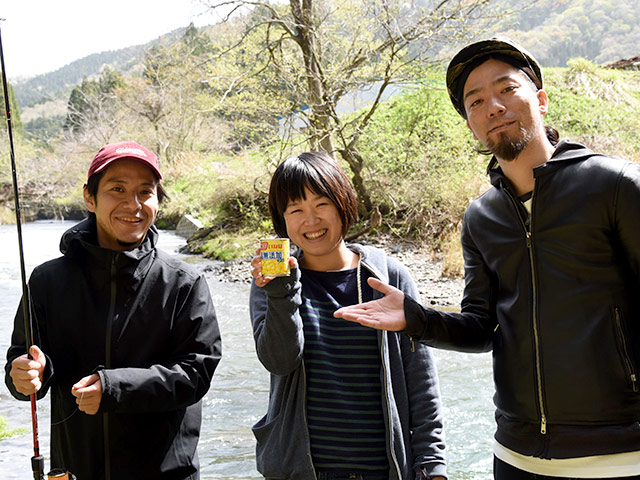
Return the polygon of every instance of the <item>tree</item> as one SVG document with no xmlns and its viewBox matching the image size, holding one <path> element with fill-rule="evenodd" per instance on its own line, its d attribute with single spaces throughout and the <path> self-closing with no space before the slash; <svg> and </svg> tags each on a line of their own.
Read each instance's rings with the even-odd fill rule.
<svg viewBox="0 0 640 480">
<path fill-rule="evenodd" d="M 108 143 L 113 132 L 120 122 L 120 118 L 115 114 L 117 107 L 117 92 L 124 84 L 124 80 L 121 75 L 109 67 L 105 67 L 97 79 L 89 79 L 85 77 L 80 85 L 73 88 L 67 103 L 67 115 L 64 126 L 65 130 L 72 135 L 78 135 L 82 133 L 88 136 L 96 138 L 98 144 Z"/>
<path fill-rule="evenodd" d="M 12 85 L 8 82 L 7 87 L 8 91 L 7 92 L 9 100 L 9 104 L 11 116 L 12 128 L 14 132 L 22 132 L 23 126 L 20 117 L 20 113 L 19 109 Z M 6 125 L 6 113 L 4 97 L 4 91 L 0 96 L 0 119 L 2 123 Z"/>
<path fill-rule="evenodd" d="M 228 81 L 228 91 L 241 91 L 251 80 L 269 73 L 270 80 L 262 85 L 263 91 L 280 97 L 281 115 L 285 118 L 295 113 L 303 118 L 305 133 L 310 148 L 340 154 L 352 171 L 354 185 L 359 195 L 362 213 L 372 212 L 373 202 L 362 178 L 366 163 L 358 149 L 358 144 L 387 90 L 392 84 L 409 83 L 421 77 L 421 69 L 434 62 L 436 52 L 478 26 L 477 22 L 490 0 L 353 0 L 348 2 L 337 0 L 291 0 L 287 3 L 247 0 L 208 2 L 210 9 L 227 9 L 225 21 L 244 22 L 243 36 L 227 50 L 231 53 L 251 47 L 256 50 L 252 63 Z M 339 101 L 361 88 L 369 88 L 373 93 L 371 102 L 355 115 L 345 116 L 339 114 Z"/>
<path fill-rule="evenodd" d="M 178 152 L 196 149 L 207 149 L 211 139 L 206 138 L 211 131 L 210 119 L 201 106 L 204 86 L 202 80 L 206 75 L 206 70 L 212 48 L 210 39 L 207 35 L 199 33 L 192 23 L 185 31 L 181 39 L 167 46 L 159 45 L 153 46 L 146 52 L 141 77 L 130 81 L 128 90 L 123 100 L 123 104 L 145 122 L 153 131 L 156 152 L 170 159 Z"/>
</svg>

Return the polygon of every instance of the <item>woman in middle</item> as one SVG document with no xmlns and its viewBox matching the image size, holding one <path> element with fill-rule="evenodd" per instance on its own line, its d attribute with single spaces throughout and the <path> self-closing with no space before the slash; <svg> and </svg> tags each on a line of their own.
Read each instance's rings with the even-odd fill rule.
<svg viewBox="0 0 640 480">
<path fill-rule="evenodd" d="M 339 307 L 378 298 L 379 294 L 368 286 L 367 278 L 373 276 L 400 289 L 413 298 L 418 298 L 417 288 L 406 268 L 377 248 L 345 243 L 345 235 L 357 217 L 356 194 L 350 182 L 335 160 L 325 153 L 308 152 L 287 159 L 278 166 L 271 180 L 268 203 L 275 232 L 280 237 L 288 237 L 299 249 L 290 259 L 291 274 L 283 277 L 266 277 L 261 274 L 260 253 L 251 261 L 253 279 L 250 297 L 250 310 L 258 358 L 271 374 L 268 412 L 253 428 L 257 441 L 257 468 L 267 479 L 314 480 L 405 480 L 445 478 L 444 439 L 437 373 L 429 347 L 413 342 L 404 334 L 375 330 L 332 317 Z"/>
</svg>

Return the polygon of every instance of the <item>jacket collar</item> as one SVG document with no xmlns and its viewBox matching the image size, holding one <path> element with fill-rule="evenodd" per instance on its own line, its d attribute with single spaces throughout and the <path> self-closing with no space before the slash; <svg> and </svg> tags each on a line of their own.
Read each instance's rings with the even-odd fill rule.
<svg viewBox="0 0 640 480">
<path fill-rule="evenodd" d="M 67 230 L 62 236 L 60 244 L 60 251 L 68 258 L 78 259 L 86 265 L 91 275 L 97 281 L 106 277 L 111 277 L 112 267 L 115 267 L 115 275 L 121 279 L 129 278 L 124 283 L 130 288 L 135 288 L 138 283 L 146 274 L 151 265 L 159 235 L 156 226 L 152 225 L 148 231 L 141 245 L 131 250 L 121 252 L 103 248 L 98 245 L 96 224 L 95 217 L 91 216 Z"/>
<path fill-rule="evenodd" d="M 546 162 L 540 165 L 533 170 L 536 177 L 544 172 L 550 171 L 555 167 L 565 163 L 583 160 L 596 154 L 582 144 L 576 142 L 572 142 L 566 139 L 562 139 L 558 143 L 551 158 Z M 487 167 L 487 172 L 490 178 L 491 184 L 497 188 L 504 188 L 505 182 L 508 182 L 495 156 L 492 156 Z"/>
</svg>

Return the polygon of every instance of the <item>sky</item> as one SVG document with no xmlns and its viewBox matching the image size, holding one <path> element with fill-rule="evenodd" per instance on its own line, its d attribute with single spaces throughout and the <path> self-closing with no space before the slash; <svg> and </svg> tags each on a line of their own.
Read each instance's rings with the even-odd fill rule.
<svg viewBox="0 0 640 480">
<path fill-rule="evenodd" d="M 8 0 L 1 0 L 0 5 L 0 17 L 5 19 L 0 25 L 6 72 L 8 79 L 16 79 L 54 71 L 67 64 L 91 54 L 143 44 L 175 29 L 188 26 L 192 21 L 197 27 L 218 22 L 218 17 L 207 11 L 200 0 Z"/>
</svg>

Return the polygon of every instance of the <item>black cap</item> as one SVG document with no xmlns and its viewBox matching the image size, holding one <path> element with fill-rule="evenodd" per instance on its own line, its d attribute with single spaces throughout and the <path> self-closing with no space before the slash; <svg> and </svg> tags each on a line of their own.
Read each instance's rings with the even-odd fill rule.
<svg viewBox="0 0 640 480">
<path fill-rule="evenodd" d="M 533 82 L 539 90 L 543 88 L 543 78 L 540 66 L 533 56 L 526 50 L 508 38 L 500 37 L 495 37 L 490 39 L 477 42 L 466 46 L 455 55 L 448 66 L 446 77 L 447 89 L 453 105 L 460 115 L 466 118 L 466 113 L 463 100 L 463 91 L 467 78 L 473 69 L 482 63 L 488 57 L 496 57 L 524 71 Z"/>
</svg>

